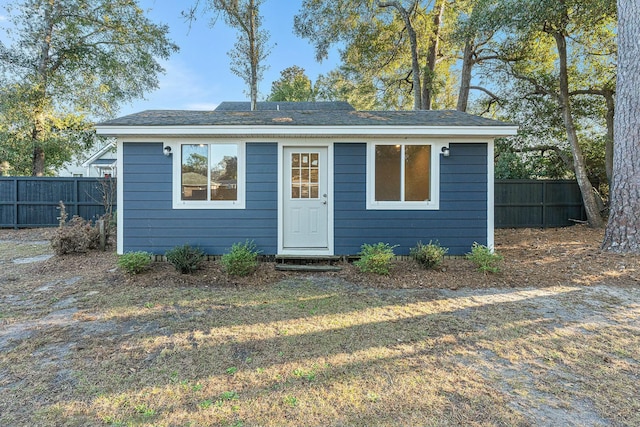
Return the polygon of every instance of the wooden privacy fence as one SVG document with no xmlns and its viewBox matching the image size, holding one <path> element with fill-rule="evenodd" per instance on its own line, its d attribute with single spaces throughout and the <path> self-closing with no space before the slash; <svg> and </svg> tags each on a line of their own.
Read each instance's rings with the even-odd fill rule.
<svg viewBox="0 0 640 427">
<path fill-rule="evenodd" d="M 86 219 L 94 219 L 105 213 L 103 198 L 106 187 L 113 188 L 114 211 L 115 213 L 115 179 L 86 178 L 0 177 L 0 228 L 19 228 L 53 226 L 58 224 L 59 211 L 58 206 L 59 201 L 64 201 L 69 218 L 76 214 Z M 587 220 L 579 188 L 575 181 L 565 180 L 495 180 L 495 227 L 500 228 L 523 227 L 559 227 L 575 224 L 572 220 Z"/>
<path fill-rule="evenodd" d="M 586 217 L 580 190 L 576 181 L 570 180 L 496 180 L 494 188 L 495 194 L 494 204 L 495 208 L 494 219 L 496 228 L 534 227 L 539 228 L 559 227 L 576 224 L 574 220 L 585 221 Z"/>
<path fill-rule="evenodd" d="M 103 198 L 108 190 L 113 198 L 113 209 L 115 213 L 115 179 L 69 177 L 71 178 L 50 177 L 0 177 L 0 228 L 20 228 L 50 226 L 58 225 L 60 213 L 58 207 L 60 201 L 64 202 L 69 219 L 76 215 L 86 219 L 95 219 L 105 213 Z"/>
</svg>

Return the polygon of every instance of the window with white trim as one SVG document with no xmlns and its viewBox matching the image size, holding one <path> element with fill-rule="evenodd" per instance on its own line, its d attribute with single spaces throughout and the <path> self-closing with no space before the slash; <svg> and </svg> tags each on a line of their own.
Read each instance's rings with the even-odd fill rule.
<svg viewBox="0 0 640 427">
<path fill-rule="evenodd" d="M 437 151 L 433 144 L 404 142 L 402 143 L 370 143 L 367 159 L 368 174 L 367 209 L 439 209 L 438 190 L 439 167 Z"/>
<path fill-rule="evenodd" d="M 179 156 L 177 168 L 174 166 L 174 180 L 174 208 L 239 209 L 244 208 L 245 202 L 244 159 L 244 144 L 232 143 L 184 143 L 179 145 Z"/>
</svg>

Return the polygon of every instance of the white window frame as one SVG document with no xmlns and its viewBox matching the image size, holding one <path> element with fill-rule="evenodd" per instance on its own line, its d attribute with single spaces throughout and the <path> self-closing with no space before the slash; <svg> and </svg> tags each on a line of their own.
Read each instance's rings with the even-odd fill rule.
<svg viewBox="0 0 640 427">
<path fill-rule="evenodd" d="M 173 209 L 246 209 L 246 143 L 232 140 L 190 139 L 182 140 L 165 143 L 165 147 L 170 145 L 173 159 Z M 208 201 L 182 200 L 182 145 L 197 145 L 202 144 L 209 146 L 222 145 L 237 145 L 238 150 L 237 169 L 238 178 L 237 183 L 237 200 L 214 200 Z"/>
<path fill-rule="evenodd" d="M 390 139 L 380 141 L 368 142 L 367 147 L 367 184 L 366 207 L 369 210 L 439 210 L 440 183 L 440 155 L 442 148 L 449 144 L 439 142 L 420 140 L 411 141 L 407 140 L 396 140 Z M 431 146 L 430 194 L 431 198 L 427 201 L 375 201 L 375 147 L 378 145 L 399 145 L 403 146 L 414 145 L 427 145 Z M 401 162 L 401 182 L 404 182 L 404 162 Z M 401 190 L 404 191 L 404 185 Z"/>
</svg>

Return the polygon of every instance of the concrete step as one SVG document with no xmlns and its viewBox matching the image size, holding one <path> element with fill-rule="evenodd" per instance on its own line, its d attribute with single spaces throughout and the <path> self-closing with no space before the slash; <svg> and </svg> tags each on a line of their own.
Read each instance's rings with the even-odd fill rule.
<svg viewBox="0 0 640 427">
<path fill-rule="evenodd" d="M 339 266 L 324 264 L 296 264 L 276 263 L 275 269 L 279 271 L 287 271 L 310 272 L 335 272 L 343 270 Z"/>
</svg>

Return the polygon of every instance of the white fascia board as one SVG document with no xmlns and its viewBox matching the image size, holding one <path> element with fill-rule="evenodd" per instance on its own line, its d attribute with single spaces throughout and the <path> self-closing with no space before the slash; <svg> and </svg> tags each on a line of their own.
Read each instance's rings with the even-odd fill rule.
<svg viewBox="0 0 640 427">
<path fill-rule="evenodd" d="M 93 162 L 101 157 L 109 151 L 113 149 L 116 145 L 115 141 L 111 141 L 98 151 L 95 153 L 84 162 L 82 163 L 82 167 L 89 167 Z"/>
<path fill-rule="evenodd" d="M 517 135 L 518 126 L 434 126 L 425 127 L 415 126 L 97 126 L 96 130 L 99 135 L 116 137 L 153 136 L 221 136 L 266 137 L 300 136 L 313 137 L 335 137 L 366 136 L 370 137 L 385 136 L 434 136 L 445 137 L 468 136 L 480 136 L 496 138 L 506 136 Z"/>
</svg>

